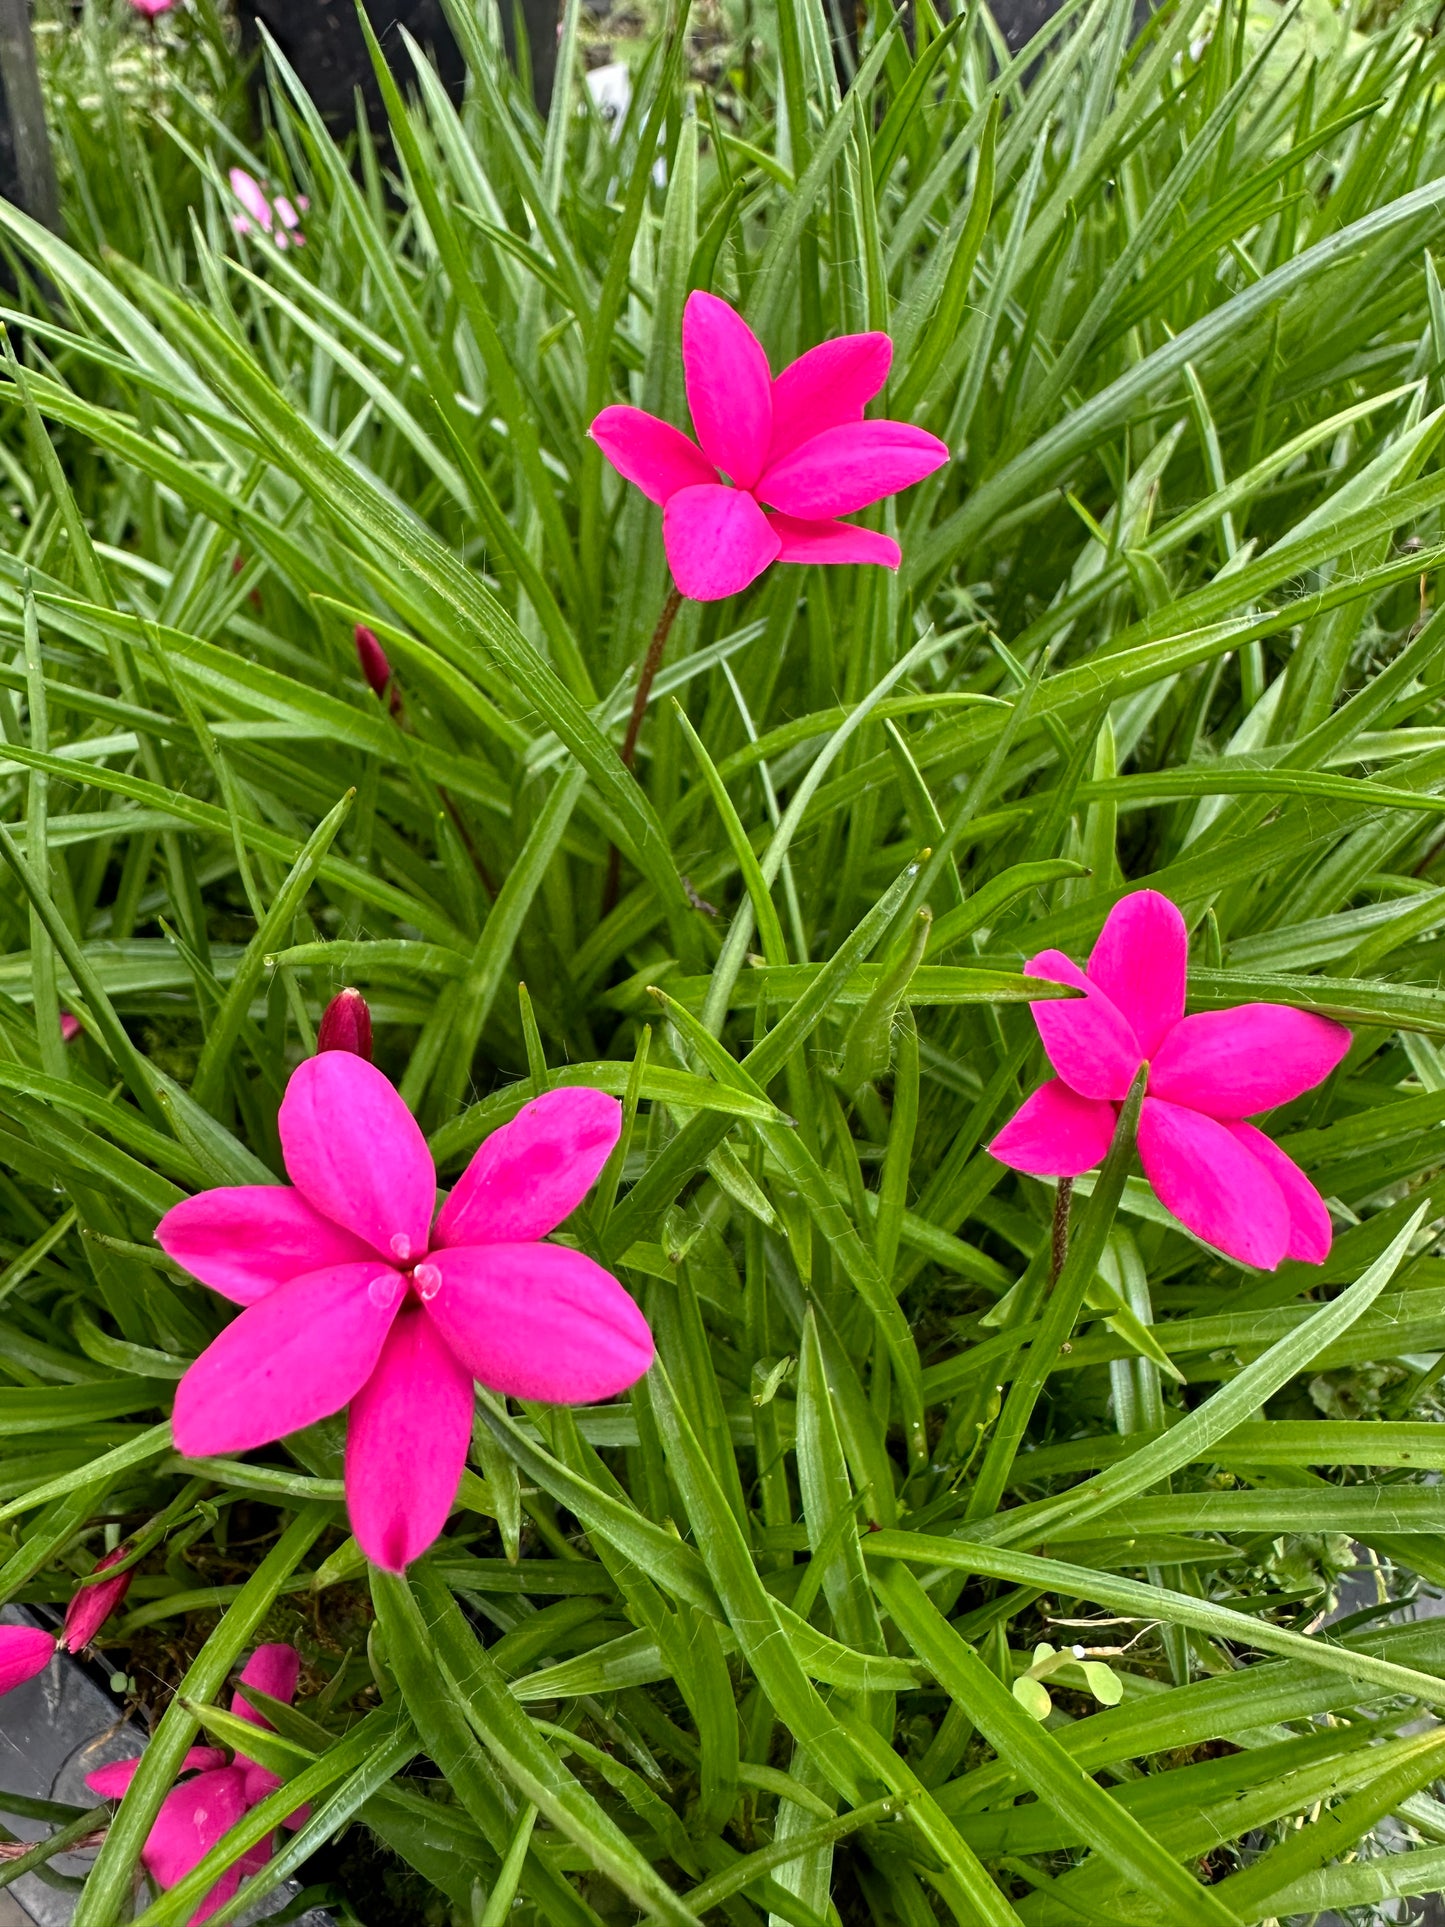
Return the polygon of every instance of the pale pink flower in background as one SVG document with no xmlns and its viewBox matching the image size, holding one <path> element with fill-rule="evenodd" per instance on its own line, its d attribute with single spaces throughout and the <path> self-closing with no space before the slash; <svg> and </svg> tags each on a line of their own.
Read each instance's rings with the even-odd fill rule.
<svg viewBox="0 0 1445 1927">
<path fill-rule="evenodd" d="M 78 1588 L 67 1608 L 59 1642 L 72 1654 L 77 1654 L 90 1644 L 112 1612 L 124 1599 L 132 1581 L 133 1567 L 110 1579 L 98 1580 Z M 94 1569 L 95 1573 L 104 1572 L 127 1556 L 129 1548 L 122 1545 L 102 1558 Z"/>
<path fill-rule="evenodd" d="M 595 1089 L 563 1088 L 538 1097 L 483 1143 L 437 1215 L 435 1168 L 421 1129 L 388 1079 L 362 1057 L 338 1048 L 303 1061 L 290 1078 L 277 1123 L 292 1186 L 227 1187 L 204 1192 L 167 1212 L 155 1234 L 167 1254 L 213 1289 L 246 1307 L 188 1370 L 177 1390 L 172 1423 L 178 1451 L 191 1458 L 244 1452 L 313 1424 L 350 1405 L 344 1479 L 353 1530 L 370 1560 L 399 1571 L 437 1539 L 454 1501 L 472 1433 L 474 1380 L 502 1395 L 559 1403 L 589 1402 L 615 1395 L 636 1381 L 652 1363 L 653 1339 L 641 1311 L 617 1280 L 580 1252 L 542 1240 L 584 1200 L 620 1133 L 620 1105 Z"/>
<path fill-rule="evenodd" d="M 260 182 L 244 168 L 232 167 L 228 176 L 230 187 L 244 211 L 232 217 L 233 230 L 240 235 L 248 235 L 257 229 L 272 238 L 278 249 L 305 245 L 305 236 L 300 232 L 298 207 L 304 210 L 309 206 L 308 200 L 301 196 L 295 205 L 285 196 L 270 198 Z"/>
<path fill-rule="evenodd" d="M 726 302 L 700 290 L 689 295 L 683 317 L 683 357 L 687 396 L 697 440 L 634 406 L 612 406 L 599 413 L 589 431 L 616 470 L 663 507 L 663 543 L 681 595 L 706 602 L 742 591 L 774 561 L 798 563 L 878 563 L 897 569 L 901 552 L 891 537 L 839 520 L 923 479 L 949 460 L 947 445 L 921 428 L 884 420 L 864 420 L 864 407 L 884 385 L 891 365 L 892 343 L 882 332 L 840 337 L 814 347 L 773 378 L 764 349 L 742 318 Z"/>
<path fill-rule="evenodd" d="M 1287 1007 L 1259 1003 L 1184 1016 L 1188 934 L 1179 910 L 1164 896 L 1148 889 L 1125 897 L 1110 913 L 1084 971 L 1059 951 L 1045 951 L 1025 964 L 1026 974 L 1083 991 L 1083 997 L 1033 1004 L 1031 1008 L 1056 1077 L 1032 1095 L 988 1148 L 1011 1168 L 1041 1176 L 1076 1176 L 1102 1161 L 1110 1146 L 1120 1108 L 1142 1063 L 1149 1065 L 1137 1145 L 1145 1174 L 1162 1203 L 1194 1234 L 1241 1263 L 1271 1271 L 1286 1257 L 1319 1264 L 1329 1253 L 1333 1231 L 1323 1199 L 1300 1168 L 1247 1118 L 1291 1101 L 1324 1080 L 1349 1050 L 1350 1032 L 1338 1022 Z"/>
<path fill-rule="evenodd" d="M 279 1777 L 239 1753 L 231 1760 L 223 1748 L 199 1745 L 186 1753 L 181 1770 L 191 1776 L 179 1781 L 163 1801 L 141 1854 L 143 1865 L 163 1890 L 176 1886 L 246 1813 L 282 1784 Z M 259 1646 L 240 1675 L 240 1683 L 288 1703 L 294 1698 L 300 1667 L 300 1654 L 286 1643 Z M 233 1896 L 243 1878 L 257 1871 L 271 1858 L 272 1844 L 269 1838 L 247 1852 L 218 1881 L 191 1919 L 203 1922 Z M 86 1786 L 103 1798 L 123 1799 L 141 1763 L 138 1757 L 103 1767 L 86 1776 Z M 274 1730 L 237 1690 L 230 1711 L 263 1729 Z M 304 1806 L 286 1820 L 287 1827 L 301 1826 L 310 1811 Z"/>
<path fill-rule="evenodd" d="M 172 9 L 176 0 L 130 0 L 131 7 L 146 19 L 153 20 Z"/>
<path fill-rule="evenodd" d="M 0 1626 L 0 1694 L 8 1693 L 43 1671 L 56 1650 L 56 1638 L 54 1634 L 38 1627 L 5 1624 Z"/>
<path fill-rule="evenodd" d="M 373 1041 L 371 1013 L 365 999 L 357 989 L 346 987 L 333 998 L 323 1014 L 317 1033 L 317 1053 L 332 1050 L 349 1051 L 370 1061 L 372 1057 Z"/>
</svg>

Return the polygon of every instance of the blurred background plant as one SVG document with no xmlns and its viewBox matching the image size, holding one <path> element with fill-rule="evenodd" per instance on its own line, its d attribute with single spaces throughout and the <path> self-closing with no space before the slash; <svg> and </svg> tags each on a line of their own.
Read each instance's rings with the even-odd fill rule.
<svg viewBox="0 0 1445 1927">
<path fill-rule="evenodd" d="M 274 49 L 248 88 L 235 25 L 198 0 L 156 19 L 91 1 L 37 19 L 64 210 L 60 235 L 0 206 L 13 287 L 0 407 L 0 1374 L 0 1594 L 44 1614 L 109 1545 L 158 1524 L 104 1656 L 154 1730 L 151 1751 L 76 1903 L 79 1927 L 123 1919 L 140 1844 L 189 1739 L 237 1740 L 213 1702 L 256 1638 L 292 1639 L 307 1658 L 297 1705 L 242 1749 L 291 1783 L 143 1918 L 178 1923 L 269 1823 L 314 1808 L 240 1901 L 304 1864 L 312 1890 L 363 1921 L 972 1922 L 1382 1920 L 1445 1882 L 1444 1622 L 1410 1613 L 1445 1583 L 1437 1493 L 1445 1319 L 1442 618 L 1441 50 L 1432 9 L 1068 0 L 1035 42 L 1014 48 L 986 11 L 833 14 L 820 0 L 564 15 L 545 121 L 490 5 L 450 0 L 463 92 L 400 41 L 372 84 L 387 126 L 336 135 Z M 368 1575 L 345 1526 L 334 1425 L 242 1462 L 176 1461 L 165 1416 L 175 1380 L 220 1324 L 218 1306 L 154 1250 L 154 1221 L 183 1192 L 276 1175 L 278 1095 L 342 984 L 370 1000 L 377 1057 L 422 1118 L 445 1175 L 539 1088 L 592 1082 L 626 1100 L 625 1144 L 567 1234 L 617 1269 L 649 1312 L 662 1363 L 623 1405 L 573 1414 L 480 1401 L 473 1459 L 447 1536 L 405 1583 Z M 1052 1281 L 1054 1187 L 1004 1171 L 981 1147 L 1043 1073 L 1021 961 L 1049 944 L 1082 956 L 1120 891 L 1148 881 L 1190 920 L 1194 1008 L 1266 998 L 1341 1017 L 1356 1043 L 1330 1082 L 1269 1122 L 1332 1203 L 1330 1262 L 1250 1275 L 1199 1245 L 1123 1170 L 1079 1182 L 1073 1257 Z M 902 572 L 775 568 L 740 599 L 682 608 L 629 774 L 618 757 L 639 665 L 668 589 L 657 510 L 607 470 L 585 429 L 604 404 L 627 399 L 683 425 L 681 305 L 700 286 L 740 306 L 778 366 L 828 334 L 885 327 L 897 346 L 884 412 L 944 436 L 951 465 L 872 515 L 904 548 Z M 236 229 L 235 167 L 296 212 L 304 247 Z M 607 114 L 586 82 L 588 46 L 628 69 Z"/>
</svg>

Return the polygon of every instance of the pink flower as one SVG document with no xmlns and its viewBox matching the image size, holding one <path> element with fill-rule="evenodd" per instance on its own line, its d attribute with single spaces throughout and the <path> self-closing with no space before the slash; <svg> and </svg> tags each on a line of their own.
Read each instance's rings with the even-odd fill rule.
<svg viewBox="0 0 1445 1927">
<path fill-rule="evenodd" d="M 190 1458 L 241 1452 L 269 1443 L 351 1405 L 344 1474 L 352 1525 L 365 1552 L 378 1565 L 397 1572 L 435 1541 L 453 1504 L 471 1436 L 474 1379 L 503 1395 L 568 1404 L 614 1396 L 637 1380 L 653 1359 L 652 1334 L 622 1285 L 582 1253 L 541 1240 L 582 1202 L 620 1133 L 620 1105 L 599 1091 L 574 1088 L 545 1093 L 484 1142 L 436 1217 L 436 1176 L 425 1138 L 388 1078 L 358 1055 L 333 1049 L 301 1063 L 290 1079 L 277 1122 L 292 1189 L 263 1186 L 216 1188 L 168 1211 L 155 1234 L 165 1252 L 213 1289 L 247 1307 L 189 1369 L 178 1388 L 172 1419 L 177 1449 Z"/>
<path fill-rule="evenodd" d="M 67 1610 L 59 1642 L 72 1654 L 78 1653 L 90 1644 L 114 1609 L 120 1605 L 130 1587 L 134 1570 L 129 1569 L 112 1579 L 82 1585 L 73 1596 Z M 94 1569 L 97 1574 L 106 1570 L 127 1556 L 128 1548 L 121 1546 L 102 1558 Z"/>
<path fill-rule="evenodd" d="M 1026 974 L 1082 990 L 1082 998 L 1035 1003 L 1032 1010 L 1056 1077 L 1032 1095 L 988 1148 L 1010 1167 L 1039 1176 L 1076 1176 L 1100 1162 L 1109 1149 L 1119 1108 L 1142 1062 L 1148 1065 L 1147 1089 L 1140 1116 L 1138 1146 L 1145 1173 L 1163 1204 L 1196 1235 L 1241 1263 L 1272 1271 L 1286 1257 L 1319 1264 L 1329 1252 L 1333 1230 L 1322 1198 L 1298 1166 L 1246 1118 L 1291 1101 L 1322 1081 L 1344 1056 L 1351 1040 L 1347 1028 L 1317 1015 L 1263 1003 L 1184 1016 L 1188 934 L 1178 909 L 1163 895 L 1147 890 L 1126 897 L 1110 912 L 1084 972 L 1059 951 L 1045 951 L 1025 964 Z"/>
<path fill-rule="evenodd" d="M 278 249 L 305 245 L 305 237 L 299 230 L 299 216 L 296 205 L 284 196 L 269 197 L 259 181 L 245 169 L 234 167 L 229 170 L 228 178 L 232 190 L 244 211 L 232 217 L 232 227 L 237 234 L 247 235 L 257 228 L 273 238 Z M 299 206 L 303 209 L 309 205 L 305 197 L 299 197 Z"/>
<path fill-rule="evenodd" d="M 171 9 L 175 5 L 175 0 L 129 0 L 135 12 L 152 21 Z"/>
<path fill-rule="evenodd" d="M 5 1624 L 0 1626 L 0 1694 L 8 1693 L 44 1670 L 56 1650 L 56 1639 L 54 1634 L 37 1627 Z"/>
<path fill-rule="evenodd" d="M 64 1043 L 72 1042 L 75 1038 L 81 1034 L 83 1028 L 79 1019 L 69 1012 L 61 1012 L 59 1021 L 61 1038 Z"/>
<path fill-rule="evenodd" d="M 341 1050 L 351 1052 L 371 1061 L 373 1047 L 372 1024 L 369 1008 L 364 997 L 356 989 L 347 987 L 331 1000 L 323 1014 L 317 1035 L 317 1051 Z"/>
<path fill-rule="evenodd" d="M 892 342 L 882 332 L 835 338 L 808 351 L 773 379 L 764 349 L 741 317 L 721 299 L 697 290 L 688 297 L 683 319 L 683 358 L 689 407 L 700 447 L 669 424 L 631 406 L 609 406 L 592 423 L 590 433 L 614 467 L 663 508 L 663 541 L 679 591 L 693 600 L 716 600 L 743 590 L 774 561 L 805 563 L 869 562 L 897 568 L 902 556 L 892 538 L 838 520 L 921 480 L 948 460 L 947 445 L 921 428 L 863 417 L 864 407 L 888 379 Z"/>
<path fill-rule="evenodd" d="M 240 1754 L 229 1760 L 225 1749 L 202 1745 L 186 1752 L 181 1770 L 194 1776 L 179 1782 L 163 1801 L 141 1855 L 144 1866 L 163 1890 L 176 1886 L 247 1812 L 283 1783 L 276 1775 Z M 259 1646 L 240 1675 L 240 1681 L 289 1704 L 295 1695 L 301 1656 L 288 1643 Z M 249 1851 L 221 1877 L 192 1918 L 195 1923 L 206 1920 L 236 1892 L 242 1878 L 259 1870 L 269 1859 L 273 1848 L 269 1839 Z M 86 1776 L 86 1786 L 103 1798 L 123 1798 L 141 1762 L 137 1757 L 100 1768 Z M 230 1711 L 269 1731 L 271 1725 L 236 1691 Z M 289 1828 L 301 1825 L 309 1814 L 304 1806 L 284 1822 Z"/>
</svg>

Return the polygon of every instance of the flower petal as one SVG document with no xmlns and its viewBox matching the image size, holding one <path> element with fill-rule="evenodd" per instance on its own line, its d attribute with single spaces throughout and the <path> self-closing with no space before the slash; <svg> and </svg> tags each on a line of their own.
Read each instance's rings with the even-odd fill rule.
<svg viewBox="0 0 1445 1927">
<path fill-rule="evenodd" d="M 424 1254 L 436 1201 L 435 1169 L 423 1134 L 395 1088 L 380 1070 L 353 1053 L 330 1051 L 303 1061 L 291 1075 L 277 1120 L 287 1170 L 298 1189 L 319 1212 L 365 1241 L 372 1249 L 403 1264 Z"/>
<path fill-rule="evenodd" d="M 471 1374 L 455 1356 L 421 1303 L 413 1299 L 404 1307 L 390 1333 L 375 1372 L 351 1403 L 344 1468 L 348 1507 L 356 1538 L 373 1565 L 398 1573 L 436 1541 L 454 1503 L 471 1436 L 474 1402 Z"/>
<path fill-rule="evenodd" d="M 296 1648 L 285 1642 L 264 1644 L 256 1649 L 239 1676 L 240 1687 L 251 1686 L 272 1698 L 290 1703 L 294 1699 L 301 1666 L 300 1655 Z M 233 1695 L 231 1708 L 232 1714 L 268 1730 L 273 1730 L 272 1722 L 252 1706 L 239 1689 Z"/>
<path fill-rule="evenodd" d="M 1074 1177 L 1100 1163 L 1110 1148 L 1116 1123 L 1116 1107 L 1107 1101 L 1080 1096 L 1060 1078 L 1054 1078 L 1032 1094 L 987 1147 L 991 1155 L 1011 1168 L 1040 1176 Z"/>
<path fill-rule="evenodd" d="M 433 1247 L 528 1242 L 543 1238 L 575 1210 L 595 1182 L 620 1134 L 622 1113 L 620 1102 L 600 1091 L 581 1087 L 556 1089 L 528 1102 L 514 1119 L 482 1142 L 442 1209 L 433 1234 Z"/>
<path fill-rule="evenodd" d="M 896 541 L 878 532 L 836 520 L 806 521 L 771 511 L 766 518 L 782 544 L 777 560 L 784 563 L 873 563 L 896 569 L 901 565 L 901 552 Z"/>
<path fill-rule="evenodd" d="M 825 430 L 769 466 L 753 490 L 761 501 L 782 512 L 808 521 L 850 514 L 923 479 L 950 459 L 947 445 L 928 432 L 911 425 L 885 421 L 864 421 Z"/>
<path fill-rule="evenodd" d="M 487 1388 L 506 1395 L 558 1403 L 588 1402 L 616 1395 L 640 1378 L 653 1360 L 653 1337 L 639 1308 L 618 1281 L 580 1252 L 549 1244 L 466 1247 L 435 1252 L 432 1261 L 442 1275 L 442 1286 L 425 1307 L 449 1346 L 469 1372 Z"/>
<path fill-rule="evenodd" d="M 7 1693 L 42 1672 L 57 1649 L 56 1635 L 41 1628 L 22 1625 L 0 1625 L 0 1694 Z"/>
<path fill-rule="evenodd" d="M 771 372 L 764 349 L 742 318 L 725 301 L 698 289 L 688 296 L 683 315 L 682 348 L 687 397 L 697 438 L 712 464 L 743 491 L 752 488 L 767 461 L 772 432 Z"/>
<path fill-rule="evenodd" d="M 1030 1006 L 1053 1068 L 1075 1092 L 1086 1098 L 1124 1100 L 1143 1057 L 1132 1028 L 1107 996 L 1063 953 L 1050 949 L 1027 961 L 1024 974 L 1082 990 L 1086 995 L 1078 999 L 1036 1002 Z"/>
<path fill-rule="evenodd" d="M 1269 1171 L 1222 1123 L 1203 1114 L 1151 1096 L 1146 1098 L 1141 1109 L 1138 1143 L 1144 1171 L 1161 1202 L 1196 1235 L 1242 1264 L 1273 1271 L 1284 1257 L 1290 1240 L 1290 1215 L 1283 1194 Z"/>
<path fill-rule="evenodd" d="M 683 489 L 669 498 L 663 512 L 664 545 L 678 589 L 684 596 L 697 601 L 718 600 L 743 590 L 777 558 L 782 543 L 751 494 L 713 484 Z"/>
<path fill-rule="evenodd" d="M 228 176 L 230 187 L 251 219 L 268 234 L 273 226 L 273 211 L 269 200 L 258 181 L 247 171 L 239 167 L 231 167 Z"/>
<path fill-rule="evenodd" d="M 173 1431 L 178 1452 L 192 1458 L 245 1451 L 288 1435 L 340 1410 L 370 1376 L 394 1316 L 402 1282 L 398 1274 L 374 1259 L 370 1263 L 327 1268 L 290 1281 L 242 1312 L 191 1366 L 178 1385 L 173 1413 Z"/>
<path fill-rule="evenodd" d="M 785 368 L 772 384 L 772 437 L 768 463 L 775 463 L 805 441 L 830 428 L 862 421 L 864 407 L 884 386 L 892 363 L 893 345 L 887 334 L 875 332 L 834 338 L 813 347 Z"/>
<path fill-rule="evenodd" d="M 201 1773 L 177 1786 L 165 1797 L 141 1854 L 144 1864 L 163 1889 L 175 1886 L 236 1823 L 245 1812 L 244 1773 L 233 1766 Z M 239 1874 L 229 1890 L 234 1891 Z"/>
<path fill-rule="evenodd" d="M 671 495 L 686 487 L 717 483 L 716 471 L 699 448 L 677 428 L 639 409 L 620 405 L 606 408 L 594 419 L 589 432 L 613 467 L 655 503 L 664 504 Z"/>
<path fill-rule="evenodd" d="M 1266 1004 L 1246 1004 L 1230 1010 L 1202 1012 L 1183 1019 L 1170 1033 L 1150 1067 L 1150 1093 L 1218 1118 L 1232 1120 L 1263 1112 L 1294 1099 L 1321 1082 L 1345 1056 L 1352 1038 L 1346 1027 L 1312 1013 Z"/>
<path fill-rule="evenodd" d="M 238 1304 L 249 1305 L 292 1278 L 327 1266 L 369 1261 L 376 1255 L 364 1241 L 320 1214 L 294 1188 L 258 1185 L 216 1188 L 183 1201 L 164 1215 L 156 1229 L 155 1238 L 167 1255 L 202 1282 Z"/>
<path fill-rule="evenodd" d="M 1332 1223 L 1324 1199 L 1299 1166 L 1266 1134 L 1247 1123 L 1238 1122 L 1225 1125 L 1237 1141 L 1257 1159 L 1281 1190 L 1289 1213 L 1290 1235 L 1285 1257 L 1313 1264 L 1323 1263 L 1329 1254 L 1333 1236 Z"/>
<path fill-rule="evenodd" d="M 120 1799 L 124 1796 L 141 1764 L 142 1754 L 108 1764 L 86 1775 L 85 1785 L 103 1798 Z M 201 1746 L 190 1749 L 183 1758 L 181 1771 L 207 1771 L 226 1766 L 229 1760 L 225 1749 Z"/>
<path fill-rule="evenodd" d="M 1125 897 L 1111 910 L 1087 963 L 1088 979 L 1107 995 L 1132 1026 L 1144 1058 L 1153 1059 L 1168 1032 L 1184 1015 L 1188 943 L 1187 929 L 1183 917 L 1171 900 L 1156 891 L 1142 890 Z"/>
</svg>

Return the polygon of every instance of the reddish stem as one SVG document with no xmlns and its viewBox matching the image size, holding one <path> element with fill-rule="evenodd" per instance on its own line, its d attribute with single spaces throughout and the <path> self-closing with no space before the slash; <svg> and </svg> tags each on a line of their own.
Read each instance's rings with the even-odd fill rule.
<svg viewBox="0 0 1445 1927">
<path fill-rule="evenodd" d="M 621 760 L 628 771 L 634 768 L 637 745 L 654 681 L 661 666 L 667 642 L 683 600 L 681 591 L 674 585 L 670 591 L 657 621 L 641 670 L 621 751 Z M 621 852 L 614 845 L 610 851 L 601 904 L 601 915 L 605 918 L 615 908 L 620 891 Z"/>
</svg>

